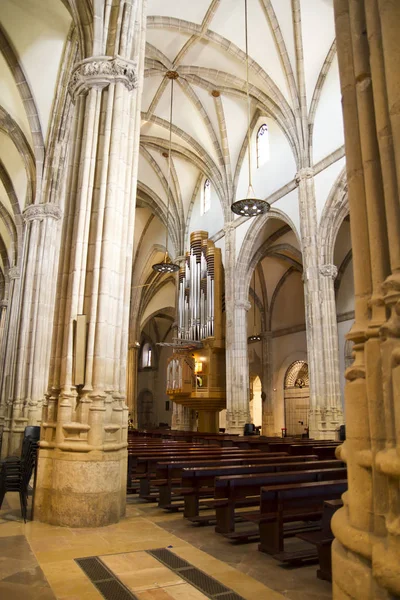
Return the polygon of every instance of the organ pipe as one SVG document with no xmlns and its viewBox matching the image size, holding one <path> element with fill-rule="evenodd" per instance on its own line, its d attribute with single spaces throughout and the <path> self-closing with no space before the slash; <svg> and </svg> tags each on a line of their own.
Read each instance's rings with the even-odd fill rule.
<svg viewBox="0 0 400 600">
<path fill-rule="evenodd" d="M 179 277 L 178 312 L 178 338 L 182 340 L 192 340 L 199 341 L 215 335 L 214 326 L 215 310 L 222 310 L 221 298 L 215 299 L 215 278 L 216 256 L 218 257 L 218 268 L 222 268 L 221 263 L 220 252 L 208 238 L 207 232 L 199 231 L 191 233 L 190 240 L 190 250 L 186 253 L 185 264 L 180 268 Z"/>
</svg>

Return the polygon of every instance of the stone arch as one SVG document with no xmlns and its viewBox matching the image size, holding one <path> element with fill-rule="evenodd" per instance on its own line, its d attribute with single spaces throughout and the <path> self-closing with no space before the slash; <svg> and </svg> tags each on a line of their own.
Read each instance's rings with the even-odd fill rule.
<svg viewBox="0 0 400 600">
<path fill-rule="evenodd" d="M 308 363 L 303 360 L 296 360 L 291 363 L 286 371 L 284 381 L 285 426 L 287 435 L 301 435 L 308 431 L 310 403 Z"/>
<path fill-rule="evenodd" d="M 297 351 L 291 353 L 282 361 L 280 366 L 275 375 L 273 389 L 274 393 L 273 404 L 276 428 L 278 432 L 282 426 L 284 427 L 285 418 L 284 417 L 284 386 L 285 378 L 288 368 L 296 361 L 308 362 L 307 351 Z"/>
<path fill-rule="evenodd" d="M 238 282 L 239 292 L 239 298 L 247 299 L 253 270 L 260 259 L 257 254 L 258 249 L 256 246 L 258 237 L 264 227 L 269 219 L 276 219 L 280 220 L 290 228 L 296 236 L 300 248 L 301 246 L 300 241 L 295 226 L 288 216 L 278 209 L 273 209 L 265 215 L 258 217 L 254 227 L 249 228 L 243 241 L 236 263 L 236 277 Z M 285 233 L 290 230 L 288 228 Z"/>
<path fill-rule="evenodd" d="M 10 137 L 11 140 L 16 147 L 20 155 L 25 167 L 27 178 L 27 189 L 25 205 L 28 205 L 35 201 L 36 187 L 36 169 L 35 160 L 30 146 L 22 130 L 16 122 L 6 110 L 0 105 L 0 130 Z"/>
<path fill-rule="evenodd" d="M 334 248 L 337 235 L 344 218 L 349 214 L 347 180 L 346 167 L 344 167 L 332 187 L 323 211 L 318 228 L 318 236 L 320 260 L 320 264 L 333 264 Z"/>
<path fill-rule="evenodd" d="M 302 387 L 309 386 L 309 376 L 308 365 L 306 361 L 300 360 L 296 360 L 289 366 L 286 372 L 285 377 L 284 385 L 285 389 L 295 387 L 297 387 L 297 383 L 300 378 L 305 383 Z"/>
<path fill-rule="evenodd" d="M 38 114 L 37 106 L 29 83 L 25 76 L 21 63 L 4 29 L 0 26 L 0 51 L 4 57 L 13 76 L 25 110 L 31 132 L 36 163 L 36 177 L 38 192 L 40 192 L 43 172 L 45 149 L 43 135 Z M 23 95 L 21 90 L 24 90 Z"/>
</svg>

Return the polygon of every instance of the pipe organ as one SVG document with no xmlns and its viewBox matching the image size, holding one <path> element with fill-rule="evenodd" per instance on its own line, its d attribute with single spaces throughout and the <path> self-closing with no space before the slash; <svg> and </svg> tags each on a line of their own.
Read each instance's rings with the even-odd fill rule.
<svg viewBox="0 0 400 600">
<path fill-rule="evenodd" d="M 198 341 L 212 337 L 222 338 L 222 333 L 220 329 L 222 314 L 222 269 L 221 252 L 209 238 L 207 232 L 201 231 L 191 233 L 190 242 L 190 251 L 186 253 L 185 264 L 180 268 L 179 277 L 178 308 L 178 339 L 183 340 Z"/>
<path fill-rule="evenodd" d="M 186 254 L 184 262 L 179 271 L 178 298 L 178 330 L 175 350 L 167 365 L 167 393 L 172 401 L 182 404 L 198 412 L 198 431 L 218 432 L 218 412 L 226 407 L 224 319 L 223 314 L 223 299 L 224 279 L 221 252 L 208 237 L 208 233 L 204 231 L 192 232 L 190 239 L 190 249 Z"/>
</svg>

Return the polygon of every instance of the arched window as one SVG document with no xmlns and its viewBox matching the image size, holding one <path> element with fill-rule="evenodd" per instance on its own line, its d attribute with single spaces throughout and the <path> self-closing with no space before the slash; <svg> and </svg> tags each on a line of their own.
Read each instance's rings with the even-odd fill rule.
<svg viewBox="0 0 400 600">
<path fill-rule="evenodd" d="M 257 168 L 259 168 L 266 163 L 269 159 L 269 141 L 268 128 L 265 123 L 260 126 L 258 130 L 256 139 L 257 161 Z"/>
<path fill-rule="evenodd" d="M 210 208 L 211 202 L 211 183 L 209 179 L 207 178 L 204 183 L 202 192 L 201 203 L 201 215 L 205 214 Z"/>
<path fill-rule="evenodd" d="M 152 351 L 151 344 L 149 343 L 145 343 L 142 350 L 142 368 L 147 368 L 152 367 Z"/>
</svg>

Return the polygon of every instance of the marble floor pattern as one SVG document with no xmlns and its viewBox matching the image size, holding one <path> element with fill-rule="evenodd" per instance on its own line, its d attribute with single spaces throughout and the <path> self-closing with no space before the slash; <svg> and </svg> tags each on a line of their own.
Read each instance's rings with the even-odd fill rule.
<svg viewBox="0 0 400 600">
<path fill-rule="evenodd" d="M 176 554 L 239 594 L 246 600 L 325 600 L 331 598 L 331 585 L 316 579 L 316 567 L 312 566 L 289 570 L 281 567 L 271 558 L 258 552 L 255 544 L 233 546 L 223 538 L 215 534 L 212 527 L 197 529 L 186 523 L 181 515 L 164 513 L 153 504 L 142 503 L 132 497 L 128 500 L 126 517 L 118 524 L 96 529 L 74 529 L 52 526 L 34 521 L 24 524 L 20 517 L 18 494 L 8 494 L 0 512 L 0 600 L 102 600 L 102 596 L 78 565 L 74 559 L 90 556 L 99 556 L 106 565 L 139 600 L 202 600 L 207 597 L 144 551 L 167 546 Z"/>
</svg>

